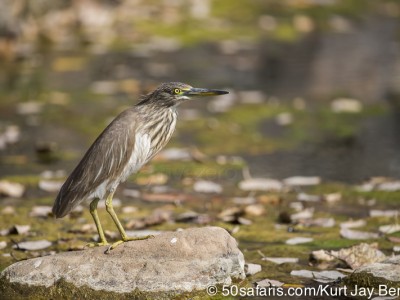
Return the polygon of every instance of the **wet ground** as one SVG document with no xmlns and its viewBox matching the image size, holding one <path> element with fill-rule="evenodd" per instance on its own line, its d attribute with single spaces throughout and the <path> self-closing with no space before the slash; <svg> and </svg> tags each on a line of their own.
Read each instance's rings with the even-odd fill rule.
<svg viewBox="0 0 400 300">
<path fill-rule="evenodd" d="M 360 191 L 357 186 L 362 180 L 376 175 L 395 177 L 400 175 L 397 152 L 399 145 L 397 132 L 398 120 L 387 105 L 370 105 L 355 113 L 333 113 L 329 105 L 311 105 L 293 102 L 280 102 L 259 91 L 248 94 L 232 89 L 226 104 L 219 98 L 203 102 L 186 103 L 180 110 L 181 121 L 169 148 L 179 154 L 178 161 L 162 155 L 149 164 L 137 177 L 133 176 L 118 189 L 116 196 L 122 203 L 117 208 L 123 222 L 130 230 L 172 230 L 193 226 L 215 225 L 228 229 L 238 241 L 247 262 L 261 264 L 262 271 L 248 278 L 247 285 L 267 278 L 281 281 L 287 284 L 313 285 L 312 280 L 289 275 L 292 270 L 310 269 L 309 257 L 312 250 L 336 250 L 358 244 L 359 240 L 341 237 L 339 223 L 350 220 L 367 220 L 362 230 L 376 234 L 380 225 L 395 224 L 396 214 L 371 218 L 371 210 L 393 211 L 398 208 L 399 190 L 389 191 L 379 190 L 377 183 L 371 191 Z M 72 169 L 93 139 L 116 113 L 134 102 L 137 95 L 150 88 L 154 82 L 144 83 L 130 79 L 116 79 L 111 75 L 110 81 L 95 81 L 87 87 L 85 78 L 94 71 L 85 67 L 86 57 L 76 57 L 78 71 L 61 71 L 53 68 L 69 57 L 60 56 L 48 60 L 49 69 L 28 68 L 29 72 L 16 81 L 35 86 L 29 89 L 31 107 L 22 105 L 18 96 L 25 90 L 16 90 L 3 97 L 2 105 L 3 128 L 12 125 L 19 127 L 19 138 L 2 149 L 1 174 L 3 179 L 23 186 L 26 190 L 21 197 L 1 197 L 2 214 L 0 229 L 4 230 L 0 241 L 6 241 L 0 260 L 2 268 L 18 260 L 59 251 L 77 251 L 97 235 L 86 204 L 78 212 L 59 220 L 54 219 L 45 212 L 53 202 L 58 185 Z M 242 180 L 252 177 L 283 179 L 294 175 L 317 176 L 323 181 L 309 186 L 290 186 L 278 191 L 249 191 L 237 186 Z M 398 233 L 367 238 L 364 242 L 378 242 L 379 248 L 387 255 L 391 254 L 396 243 L 387 237 L 400 238 Z M 46 240 L 52 244 L 43 250 L 18 250 L 18 242 Z M 118 238 L 113 224 L 103 207 L 99 212 L 110 240 Z M 262 258 L 283 256 L 298 258 L 299 263 L 285 263 L 279 266 Z M 286 240 L 298 236 L 313 238 L 310 242 L 298 245 L 287 245 Z M 310 225 L 309 220 L 331 219 L 329 228 L 320 223 Z M 313 213 L 297 220 L 291 219 L 292 214 L 307 211 Z M 14 225 L 30 225 L 28 232 L 18 234 Z M 196 188 L 196 181 L 208 180 L 205 190 Z M 46 170 L 64 170 L 58 174 L 43 175 Z M 289 115 L 290 123 L 278 121 L 283 114 Z M 35 216 L 34 210 L 39 206 L 45 206 L 44 211 Z M 337 198 L 333 203 L 323 200 L 333 194 Z M 66 77 L 70 84 L 62 85 Z M 127 206 L 134 207 L 129 210 L 122 210 Z"/>
</svg>

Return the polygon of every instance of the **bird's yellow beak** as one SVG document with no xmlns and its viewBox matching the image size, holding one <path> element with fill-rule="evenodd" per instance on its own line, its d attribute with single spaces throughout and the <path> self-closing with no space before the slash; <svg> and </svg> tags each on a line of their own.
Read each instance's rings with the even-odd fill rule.
<svg viewBox="0 0 400 300">
<path fill-rule="evenodd" d="M 183 93 L 185 94 L 183 95 L 190 96 L 214 96 L 227 94 L 230 92 L 226 91 L 212 89 L 198 88 L 191 88 Z"/>
</svg>

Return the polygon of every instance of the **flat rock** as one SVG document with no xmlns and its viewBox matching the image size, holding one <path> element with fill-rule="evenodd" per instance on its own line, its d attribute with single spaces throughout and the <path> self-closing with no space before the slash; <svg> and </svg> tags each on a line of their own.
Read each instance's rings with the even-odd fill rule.
<svg viewBox="0 0 400 300">
<path fill-rule="evenodd" d="M 391 286 L 395 286 L 400 287 L 400 255 L 394 256 L 381 262 L 377 262 L 363 266 L 357 269 L 351 274 L 347 280 L 348 284 L 357 284 L 361 282 L 366 286 L 376 285 L 381 284 L 390 284 Z"/>
<path fill-rule="evenodd" d="M 245 279 L 243 255 L 237 246 L 236 240 L 224 229 L 217 227 L 205 227 L 203 228 L 192 228 L 176 232 L 167 232 L 150 239 L 130 242 L 122 244 L 108 254 L 103 254 L 108 246 L 85 249 L 87 250 L 60 253 L 50 256 L 41 257 L 18 262 L 5 269 L 0 276 L 0 294 L 5 295 L 19 296 L 30 289 L 39 293 L 41 289 L 54 296 L 75 295 L 85 292 L 85 298 L 90 299 L 97 298 L 92 295 L 99 295 L 99 291 L 104 295 L 114 296 L 118 293 L 133 297 L 139 293 L 148 293 L 161 299 L 162 292 L 175 294 L 203 289 L 210 285 L 221 284 L 231 284 L 233 279 Z"/>
</svg>

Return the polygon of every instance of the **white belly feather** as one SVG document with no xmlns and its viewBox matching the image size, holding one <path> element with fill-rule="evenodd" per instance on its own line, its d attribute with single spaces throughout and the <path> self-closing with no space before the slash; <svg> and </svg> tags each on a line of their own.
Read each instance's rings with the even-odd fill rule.
<svg viewBox="0 0 400 300">
<path fill-rule="evenodd" d="M 128 163 L 124 168 L 120 175 L 117 179 L 112 181 L 106 180 L 101 184 L 90 194 L 89 198 L 95 198 L 104 199 L 107 193 L 111 190 L 115 190 L 119 184 L 121 182 L 125 181 L 129 175 L 133 173 L 138 171 L 143 165 L 147 163 L 152 156 L 151 151 L 151 140 L 149 135 L 145 134 L 137 133 L 135 136 L 135 141 L 133 150 Z"/>
</svg>

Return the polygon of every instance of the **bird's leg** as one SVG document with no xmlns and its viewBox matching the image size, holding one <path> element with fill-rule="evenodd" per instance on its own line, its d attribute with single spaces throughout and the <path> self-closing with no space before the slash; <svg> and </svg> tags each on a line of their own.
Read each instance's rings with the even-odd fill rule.
<svg viewBox="0 0 400 300">
<path fill-rule="evenodd" d="M 150 235 L 142 237 L 128 237 L 115 212 L 112 204 L 113 192 L 111 192 L 108 196 L 106 200 L 106 209 L 112 218 L 121 236 L 121 240 L 118 241 L 110 245 L 106 252 L 107 253 L 119 245 L 125 242 L 136 240 L 144 240 L 152 237 L 154 237 Z"/>
<path fill-rule="evenodd" d="M 108 243 L 105 237 L 104 230 L 103 232 L 102 226 L 99 219 L 97 211 L 97 205 L 100 199 L 96 198 L 90 203 L 90 212 L 93 218 L 99 235 L 100 241 L 99 243 L 89 243 L 85 246 L 88 247 L 92 247 L 99 246 L 108 245 Z"/>
</svg>

